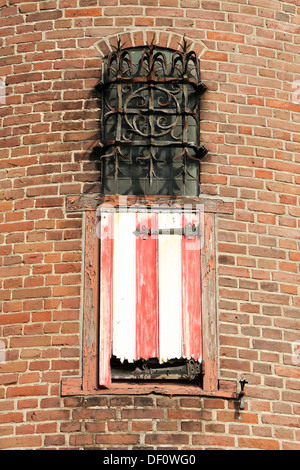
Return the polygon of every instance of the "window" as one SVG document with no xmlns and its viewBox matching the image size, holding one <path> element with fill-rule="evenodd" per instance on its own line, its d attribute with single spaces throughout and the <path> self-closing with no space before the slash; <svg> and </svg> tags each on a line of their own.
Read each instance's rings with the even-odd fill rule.
<svg viewBox="0 0 300 470">
<path fill-rule="evenodd" d="M 105 58 L 103 69 L 103 80 L 97 88 L 101 91 L 102 111 L 102 141 L 100 145 L 100 153 L 103 194 L 117 194 L 192 195 L 197 196 L 199 192 L 199 162 L 206 152 L 205 147 L 200 144 L 199 112 L 201 95 L 205 90 L 205 86 L 200 80 L 198 59 L 193 51 L 189 51 L 188 42 L 184 40 L 181 50 L 173 51 L 155 46 L 154 41 L 145 48 L 124 49 L 120 40 L 116 49 Z"/>
<path fill-rule="evenodd" d="M 65 377 L 62 382 L 62 395 L 71 395 L 119 393 L 149 393 L 153 391 L 172 394 L 200 394 L 231 397 L 236 396 L 232 388 L 220 389 L 218 381 L 216 300 L 215 217 L 217 213 L 233 213 L 233 204 L 199 197 L 200 161 L 207 151 L 200 143 L 200 98 L 206 86 L 200 81 L 198 58 L 184 39 L 180 50 L 164 49 L 152 43 L 144 47 L 124 48 L 120 40 L 112 52 L 104 58 L 103 81 L 97 88 L 101 91 L 102 139 L 98 147 L 101 166 L 102 194 L 97 198 L 86 195 L 68 196 L 67 211 L 85 211 L 85 249 L 84 262 L 82 371 L 80 377 Z"/>
<path fill-rule="evenodd" d="M 201 333 L 200 238 L 200 214 L 194 211 L 189 213 L 177 207 L 177 211 L 153 210 L 106 213 L 101 212 L 100 263 L 100 362 L 99 385 L 109 385 L 113 379 L 163 379 L 194 380 L 200 376 L 202 355 Z M 156 47 L 154 40 L 144 48 L 125 49 L 119 39 L 116 49 L 104 59 L 103 80 L 100 85 L 102 109 L 102 137 L 100 156 L 103 193 L 108 195 L 117 194 L 182 196 L 186 195 L 199 196 L 199 163 L 206 150 L 200 143 L 200 95 L 206 88 L 200 80 L 198 59 L 185 40 L 181 49 L 177 51 Z"/>
</svg>

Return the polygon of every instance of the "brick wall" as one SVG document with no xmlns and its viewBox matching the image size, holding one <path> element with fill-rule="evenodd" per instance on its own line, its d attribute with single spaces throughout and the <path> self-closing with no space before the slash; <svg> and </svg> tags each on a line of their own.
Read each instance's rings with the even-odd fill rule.
<svg viewBox="0 0 300 470">
<path fill-rule="evenodd" d="M 299 267 L 300 123 L 300 10 L 298 0 L 50 0 L 46 1 L 0 0 L 0 84 L 0 329 L 1 346 L 0 377 L 0 449 L 8 448 L 193 449 L 300 449 L 299 341 L 300 273 Z M 128 44 L 137 44 L 153 37 L 153 30 L 162 45 L 176 44 L 185 32 L 200 57 L 202 78 L 208 88 L 202 103 L 201 139 L 209 151 L 201 166 L 201 192 L 207 196 L 234 203 L 234 215 L 217 215 L 217 291 L 220 381 L 248 379 L 246 407 L 238 419 L 236 401 L 219 398 L 153 395 L 141 396 L 62 397 L 59 391 L 62 377 L 79 375 L 81 366 L 81 303 L 83 234 L 81 213 L 66 213 L 66 199 L 69 195 L 98 194 L 99 176 L 92 149 L 99 139 L 99 110 L 94 88 L 100 76 L 101 58 L 121 34 Z"/>
</svg>

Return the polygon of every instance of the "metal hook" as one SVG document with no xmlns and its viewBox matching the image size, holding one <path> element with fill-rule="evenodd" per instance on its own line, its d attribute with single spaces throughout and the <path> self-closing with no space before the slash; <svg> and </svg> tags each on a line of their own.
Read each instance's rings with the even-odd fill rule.
<svg viewBox="0 0 300 470">
<path fill-rule="evenodd" d="M 239 395 L 240 403 L 239 408 L 240 410 L 244 410 L 245 409 L 245 405 L 244 398 L 245 394 L 244 390 L 245 384 L 248 384 L 248 381 L 244 379 L 245 380 L 240 380 L 239 382 L 241 386 L 241 391 Z"/>
</svg>

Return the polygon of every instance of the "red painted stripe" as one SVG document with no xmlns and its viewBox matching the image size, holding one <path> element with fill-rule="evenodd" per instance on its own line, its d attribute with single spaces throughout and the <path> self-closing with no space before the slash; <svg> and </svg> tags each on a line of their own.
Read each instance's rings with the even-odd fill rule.
<svg viewBox="0 0 300 470">
<path fill-rule="evenodd" d="M 196 361 L 201 358 L 202 341 L 201 340 L 201 287 L 200 264 L 200 240 L 197 236 L 190 240 L 182 236 L 182 310 L 183 332 L 183 353 L 185 357 L 189 358 L 193 357 Z M 186 224 L 193 223 L 199 226 L 200 218 L 199 213 L 183 213 L 182 218 L 182 224 L 183 228 Z"/>
<path fill-rule="evenodd" d="M 106 386 L 111 383 L 111 373 L 110 362 L 111 354 L 112 332 L 112 278 L 113 256 L 113 213 L 101 213 L 101 220 L 100 259 L 100 324 L 99 357 L 99 384 Z"/>
<path fill-rule="evenodd" d="M 157 257 L 158 243 L 157 236 L 151 236 L 144 239 L 140 235 L 136 240 L 136 358 L 142 358 L 146 359 L 158 356 L 158 299 L 157 276 Z M 156 213 L 137 213 L 136 218 L 137 224 L 137 228 L 142 228 L 143 225 L 153 229 L 157 228 L 158 218 Z"/>
</svg>

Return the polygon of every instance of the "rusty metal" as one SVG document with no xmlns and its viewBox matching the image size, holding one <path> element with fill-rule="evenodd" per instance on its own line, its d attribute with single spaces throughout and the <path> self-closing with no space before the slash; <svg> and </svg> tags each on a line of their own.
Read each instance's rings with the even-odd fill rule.
<svg viewBox="0 0 300 470">
<path fill-rule="evenodd" d="M 191 360 L 182 365 L 166 367 L 155 368 L 151 368 L 146 366 L 141 369 L 137 367 L 133 373 L 136 378 L 143 379 L 165 379 L 167 378 L 172 379 L 181 378 L 187 380 L 194 380 L 201 372 L 201 365 L 192 360 Z"/>
<path fill-rule="evenodd" d="M 137 237 L 142 236 L 142 239 L 146 239 L 150 236 L 155 235 L 182 235 L 189 240 L 193 239 L 195 236 L 200 237 L 200 227 L 193 224 L 187 224 L 182 228 L 176 228 L 154 229 L 150 229 L 144 225 L 140 228 L 138 228 L 133 232 Z"/>
<path fill-rule="evenodd" d="M 180 180 L 184 190 L 187 180 L 199 179 L 199 162 L 206 153 L 205 147 L 200 144 L 200 98 L 206 87 L 200 79 L 199 62 L 195 52 L 189 50 L 190 46 L 185 39 L 179 50 L 173 51 L 156 46 L 153 38 L 152 42 L 143 48 L 125 48 L 119 39 L 116 49 L 105 58 L 102 82 L 96 86 L 101 93 L 102 109 L 102 139 L 98 146 L 102 168 L 102 175 L 108 180 L 115 180 L 121 178 L 138 181 L 147 180 L 150 189 L 154 180 L 162 181 L 166 180 Z M 136 188 L 126 188 L 122 194 L 143 192 L 136 181 Z M 164 194 L 170 192 L 170 187 L 168 191 L 161 189 Z"/>
<path fill-rule="evenodd" d="M 241 390 L 239 395 L 239 399 L 240 401 L 239 408 L 240 410 L 244 410 L 245 408 L 245 402 L 244 398 L 245 394 L 244 388 L 247 383 L 248 385 L 248 381 L 246 380 L 240 380 L 239 382 L 241 386 Z"/>
<path fill-rule="evenodd" d="M 125 379 L 148 380 L 187 380 L 192 381 L 202 374 L 202 365 L 192 359 L 187 361 L 183 364 L 170 364 L 167 366 L 154 367 L 150 364 L 145 363 L 141 367 L 137 367 L 133 370 L 130 371 L 123 368 L 112 368 L 112 375 L 113 379 Z"/>
</svg>

